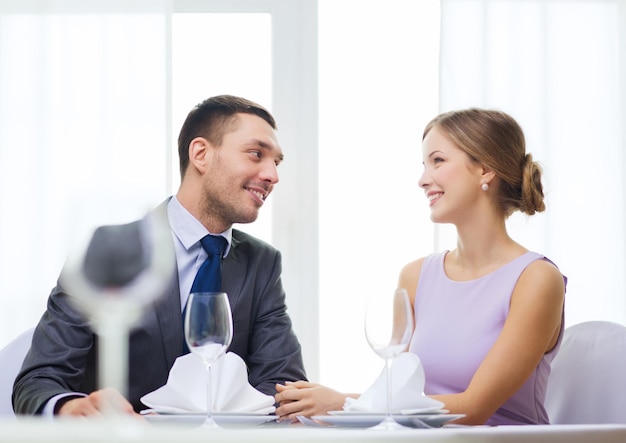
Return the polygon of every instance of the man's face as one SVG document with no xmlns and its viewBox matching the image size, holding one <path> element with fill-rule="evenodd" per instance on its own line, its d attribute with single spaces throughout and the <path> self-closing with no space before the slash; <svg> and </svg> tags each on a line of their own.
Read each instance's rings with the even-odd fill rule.
<svg viewBox="0 0 626 443">
<path fill-rule="evenodd" d="M 283 152 L 278 144 L 275 131 L 265 120 L 253 114 L 238 114 L 239 123 L 233 131 L 224 134 L 222 144 L 218 147 L 210 146 L 207 155 L 207 169 L 203 177 L 202 200 L 203 208 L 210 217 L 227 227 L 235 223 L 249 223 L 256 220 L 259 209 L 272 191 L 274 186 L 279 180 L 277 168 L 283 158 Z"/>
</svg>

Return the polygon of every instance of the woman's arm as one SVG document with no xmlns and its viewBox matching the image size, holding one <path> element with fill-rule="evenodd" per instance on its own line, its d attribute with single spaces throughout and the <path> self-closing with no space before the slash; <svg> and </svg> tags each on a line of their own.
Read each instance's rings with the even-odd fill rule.
<svg viewBox="0 0 626 443">
<path fill-rule="evenodd" d="M 279 405 L 275 414 L 282 418 L 294 420 L 297 415 L 311 416 L 316 415 L 324 415 L 333 410 L 342 410 L 347 397 L 358 398 L 361 394 L 351 393 L 343 393 L 322 385 L 303 381 L 288 382 L 284 385 L 276 384 L 277 393 L 274 398 Z M 413 306 L 417 284 L 423 259 L 412 262 L 405 266 L 400 274 L 398 286 L 406 289 Z"/>
<path fill-rule="evenodd" d="M 454 423 L 475 424 L 483 424 L 509 398 L 521 387 L 535 369 L 543 355 L 555 346 L 560 332 L 565 289 L 562 275 L 555 266 L 544 260 L 539 260 L 530 264 L 522 274 L 512 294 L 509 314 L 499 337 L 477 370 L 465 391 L 458 394 L 435 395 L 431 396 L 443 402 L 451 413 L 462 413 L 467 415 Z"/>
</svg>

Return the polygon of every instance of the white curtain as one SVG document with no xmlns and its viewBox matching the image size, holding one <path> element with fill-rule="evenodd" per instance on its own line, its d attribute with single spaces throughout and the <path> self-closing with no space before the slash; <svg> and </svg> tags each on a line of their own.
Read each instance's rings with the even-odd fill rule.
<svg viewBox="0 0 626 443">
<path fill-rule="evenodd" d="M 512 235 L 522 243 L 552 259 L 569 278 L 566 300 L 566 324 L 595 319 L 610 320 L 626 324 L 626 290 L 624 217 L 626 190 L 624 181 L 626 162 L 625 122 L 626 118 L 626 21 L 624 1 L 594 0 L 441 0 L 440 107 L 441 111 L 472 106 L 499 108 L 512 114 L 524 128 L 527 138 L 527 148 L 544 167 L 547 212 L 532 217 L 514 216 L 509 223 Z M 436 250 L 454 246 L 454 233 L 447 228 L 441 228 Z"/>
<path fill-rule="evenodd" d="M 279 138 L 287 159 L 281 167 L 281 183 L 254 224 L 237 226 L 275 244 L 284 254 L 283 278 L 290 312 L 304 349 L 304 359 L 313 377 L 318 367 L 317 324 L 317 113 L 317 1 L 309 0 L 1 0 L 0 13 L 0 347 L 38 321 L 77 230 L 87 226 L 134 219 L 175 191 L 179 180 L 176 137 L 187 112 L 200 101 L 215 94 L 239 94 L 266 105 L 279 121 Z"/>
<path fill-rule="evenodd" d="M 0 334 L 3 344 L 22 330 L 35 324 L 45 308 L 45 300 L 57 277 L 67 252 L 72 230 L 79 220 L 96 222 L 104 207 L 117 212 L 121 220 L 138 215 L 137 209 L 126 213 L 128 198 L 157 203 L 167 194 L 168 118 L 165 109 L 167 74 L 164 51 L 166 26 L 164 1 L 50 2 L 30 2 L 3 0 L 0 4 Z"/>
</svg>

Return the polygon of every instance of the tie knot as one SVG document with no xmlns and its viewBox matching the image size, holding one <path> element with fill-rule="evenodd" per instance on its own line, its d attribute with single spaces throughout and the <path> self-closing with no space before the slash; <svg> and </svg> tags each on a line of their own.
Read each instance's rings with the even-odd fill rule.
<svg viewBox="0 0 626 443">
<path fill-rule="evenodd" d="M 200 241 L 202 246 L 209 256 L 216 255 L 222 257 L 227 244 L 225 237 L 210 235 L 210 234 L 203 237 Z"/>
</svg>

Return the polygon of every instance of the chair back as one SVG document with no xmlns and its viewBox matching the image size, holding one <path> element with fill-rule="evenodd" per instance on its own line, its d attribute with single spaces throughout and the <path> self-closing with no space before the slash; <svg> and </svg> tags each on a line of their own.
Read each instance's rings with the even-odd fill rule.
<svg viewBox="0 0 626 443">
<path fill-rule="evenodd" d="M 588 321 L 565 328 L 562 344 L 552 363 L 552 371 L 549 379 L 546 393 L 545 406 L 552 424 L 591 424 L 614 423 L 626 424 L 626 327 L 617 323 L 606 321 Z"/>
<path fill-rule="evenodd" d="M 11 417 L 15 417 L 11 401 L 13 386 L 16 377 L 20 370 L 25 357 L 31 345 L 34 328 L 30 328 L 22 333 L 0 350 L 0 417 L 4 418 Z"/>
</svg>

